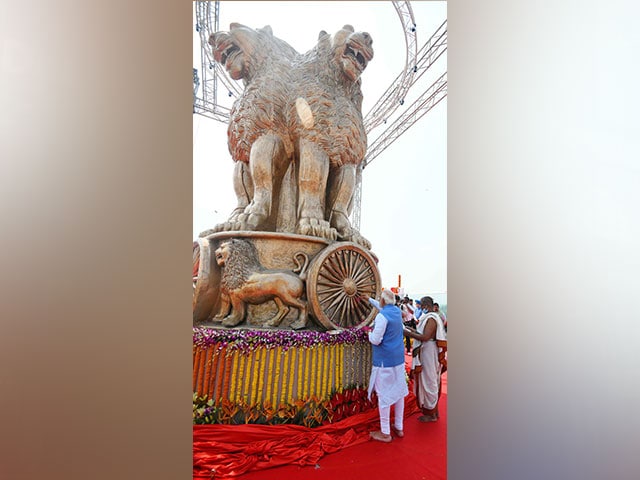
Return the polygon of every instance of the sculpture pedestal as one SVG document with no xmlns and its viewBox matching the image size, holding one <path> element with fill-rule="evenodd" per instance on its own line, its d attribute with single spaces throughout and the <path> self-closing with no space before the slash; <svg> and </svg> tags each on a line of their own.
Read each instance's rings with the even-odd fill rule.
<svg viewBox="0 0 640 480">
<path fill-rule="evenodd" d="M 257 423 L 272 424 L 289 423 L 313 426 L 338 420 L 347 415 L 373 408 L 374 404 L 366 399 L 366 390 L 371 369 L 371 346 L 362 330 L 347 330 L 334 334 L 309 331 L 299 332 L 271 330 L 198 328 L 194 332 L 193 361 L 193 383 L 194 397 L 199 403 L 201 412 L 194 405 L 194 422 L 199 423 Z"/>
</svg>

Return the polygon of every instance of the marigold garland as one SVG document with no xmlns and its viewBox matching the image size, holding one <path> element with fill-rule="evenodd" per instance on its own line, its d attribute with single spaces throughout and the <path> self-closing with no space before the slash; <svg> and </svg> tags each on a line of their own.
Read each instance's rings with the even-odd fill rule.
<svg viewBox="0 0 640 480">
<path fill-rule="evenodd" d="M 289 374 L 288 370 L 289 364 L 287 352 L 280 352 L 280 356 L 282 360 L 283 366 L 283 371 L 282 378 L 287 379 L 289 378 Z M 287 382 L 283 380 L 281 388 L 280 400 L 279 404 L 283 404 L 287 402 Z"/>
<path fill-rule="evenodd" d="M 222 386 L 220 394 L 220 399 L 228 398 L 229 392 L 229 387 L 231 376 L 230 368 L 232 360 L 232 356 L 225 356 L 223 377 Z"/>
<path fill-rule="evenodd" d="M 210 354 L 209 365 L 210 363 L 211 372 L 217 372 L 217 356 L 218 358 L 217 352 L 215 352 L 213 348 L 209 348 Z M 216 375 L 212 373 L 209 376 L 209 380 L 207 388 L 207 396 L 212 399 L 213 394 Z"/>
<path fill-rule="evenodd" d="M 344 384 L 344 346 L 341 345 L 338 349 L 338 368 L 339 374 L 338 374 L 336 383 L 340 384 Z M 342 391 L 342 387 L 340 387 L 340 391 Z"/>
<path fill-rule="evenodd" d="M 287 403 L 291 403 L 293 399 L 294 372 L 293 371 L 288 374 L 289 382 L 287 396 Z M 295 350 L 287 351 L 287 355 L 291 357 L 287 364 L 291 364 L 293 370 L 295 363 L 294 364 L 296 354 Z"/>
<path fill-rule="evenodd" d="M 275 360 L 275 378 L 278 379 L 283 378 L 279 375 L 281 375 L 281 362 L 282 364 L 281 348 L 279 345 L 273 353 Z M 273 389 L 271 403 L 274 406 L 278 404 L 278 385 L 276 384 Z"/>
<path fill-rule="evenodd" d="M 239 378 L 243 379 L 242 385 L 238 385 L 239 392 L 239 396 L 241 400 L 247 402 L 251 402 L 251 399 L 249 397 L 249 384 L 246 380 L 250 368 L 248 364 L 250 357 L 248 356 L 243 356 L 240 360 L 241 365 L 240 370 L 241 372 Z"/>
<path fill-rule="evenodd" d="M 238 361 L 239 356 L 233 356 L 233 364 L 230 372 L 231 376 L 230 397 L 231 401 L 238 401 L 236 386 L 237 371 Z"/>
<path fill-rule="evenodd" d="M 365 383 L 367 361 L 354 362 L 356 356 L 370 357 L 367 335 L 360 329 L 354 328 L 332 333 L 308 331 L 202 328 L 193 328 L 194 359 L 193 385 L 194 389 L 194 423 L 259 423 L 274 424 L 289 423 L 313 426 L 337 421 L 348 415 L 373 408 L 374 404 L 366 399 L 366 390 L 357 388 Z M 264 374 L 284 379 L 281 383 L 270 385 Z M 351 357 L 351 365 L 344 365 L 345 359 Z M 211 369 L 217 371 L 218 375 L 211 375 Z M 307 402 L 299 400 L 301 396 L 307 398 Z M 196 408 L 196 395 L 199 403 Z"/>
<path fill-rule="evenodd" d="M 274 369 L 274 350 L 270 350 L 272 351 L 267 352 L 267 360 L 266 371 L 270 378 L 272 377 Z M 271 396 L 272 386 L 273 382 L 266 382 L 266 391 L 263 396 L 264 402 L 270 402 Z M 277 378 L 279 377 L 274 377 Z"/>
<path fill-rule="evenodd" d="M 199 369 L 198 369 L 200 354 L 201 356 L 201 349 L 194 346 L 193 365 L 193 370 L 192 383 L 194 392 L 197 392 L 197 384 Z"/>
<path fill-rule="evenodd" d="M 218 400 L 222 398 L 221 394 L 222 386 L 222 382 L 224 375 L 224 361 L 222 351 L 216 351 L 216 372 L 219 372 L 215 376 L 215 380 L 214 389 L 212 393 L 216 393 L 215 399 Z"/>
<path fill-rule="evenodd" d="M 303 371 L 304 365 L 304 358 L 305 350 L 301 349 L 297 351 L 296 373 L 297 375 L 297 389 L 295 397 L 298 398 L 304 395 L 302 388 L 302 376 L 301 372 Z"/>
<path fill-rule="evenodd" d="M 244 382 L 250 383 L 251 387 L 251 392 L 253 402 L 257 402 L 260 392 L 258 391 L 257 384 L 259 373 L 260 356 L 261 352 L 253 351 L 251 353 L 252 366 L 251 370 L 252 370 L 251 378 L 246 378 Z"/>
<path fill-rule="evenodd" d="M 304 354 L 305 352 L 304 359 L 304 364 L 303 387 L 303 392 L 302 397 L 307 398 L 311 396 L 310 389 L 310 379 L 309 374 L 310 360 L 311 354 L 309 350 L 305 347 Z"/>
<path fill-rule="evenodd" d="M 320 383 L 321 361 L 320 350 L 323 346 L 319 346 L 315 348 L 314 369 L 315 370 L 314 375 L 314 389 L 312 393 L 315 396 L 320 396 Z"/>
<path fill-rule="evenodd" d="M 262 348 L 264 349 L 260 349 L 260 362 L 258 370 L 259 373 L 258 378 L 257 390 L 258 396 L 262 395 L 264 384 L 264 376 L 266 360 L 266 349 Z"/>
</svg>

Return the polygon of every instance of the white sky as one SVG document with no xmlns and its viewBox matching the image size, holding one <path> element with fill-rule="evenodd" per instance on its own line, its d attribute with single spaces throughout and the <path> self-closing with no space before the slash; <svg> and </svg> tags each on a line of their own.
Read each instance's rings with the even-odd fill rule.
<svg viewBox="0 0 640 480">
<path fill-rule="evenodd" d="M 398 286 L 398 275 L 402 275 L 402 288 L 411 295 L 432 295 L 438 301 L 446 303 L 447 279 L 447 212 L 446 141 L 447 103 L 445 98 L 384 151 L 364 170 L 360 233 L 371 241 L 373 252 L 378 256 L 383 288 Z M 275 35 L 303 53 L 314 47 L 320 30 L 332 34 L 346 24 L 352 25 L 356 31 L 368 31 L 373 39 L 374 57 L 362 75 L 363 115 L 367 114 L 404 67 L 406 47 L 401 22 L 391 2 L 278 2 L 220 1 L 220 30 L 228 30 L 230 22 L 238 22 L 254 28 L 270 25 Z M 194 114 L 193 135 L 194 148 L 193 171 L 193 237 L 225 220 L 235 206 L 236 199 L 232 187 L 233 162 L 228 151 L 225 124 Z M 417 43 L 419 50 L 446 18 L 446 2 L 414 1 L 411 5 L 417 27 Z M 389 124 L 398 116 L 446 70 L 446 52 L 410 91 L 404 103 L 390 119 Z M 200 40 L 194 29 L 194 67 L 200 71 Z M 382 125 L 369 132 L 369 145 L 382 133 L 386 126 Z M 230 106 L 230 100 L 223 90 L 218 102 Z"/>
</svg>

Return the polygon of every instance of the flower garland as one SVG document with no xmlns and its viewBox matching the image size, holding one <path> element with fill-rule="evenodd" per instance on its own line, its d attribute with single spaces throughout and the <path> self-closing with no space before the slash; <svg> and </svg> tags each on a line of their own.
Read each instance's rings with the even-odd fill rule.
<svg viewBox="0 0 640 480">
<path fill-rule="evenodd" d="M 221 350 L 226 348 L 228 353 L 238 351 L 245 355 L 249 355 L 254 350 L 261 347 L 268 349 L 281 347 L 283 352 L 294 347 L 310 348 L 323 345 L 354 344 L 368 341 L 367 333 L 359 328 L 346 329 L 333 333 L 310 331 L 235 329 L 223 329 L 215 328 L 193 327 L 193 344 L 200 347 L 208 347 L 215 344 L 217 349 Z"/>
<path fill-rule="evenodd" d="M 361 345 L 369 343 L 367 333 L 359 328 L 328 332 L 280 330 L 234 329 L 195 327 L 193 331 L 193 344 L 197 349 L 195 361 L 206 362 L 204 355 L 212 356 L 214 348 L 224 360 L 216 359 L 216 365 L 224 366 L 224 371 L 241 371 L 240 375 L 247 374 L 250 363 L 259 358 L 258 370 L 252 379 L 251 395 L 246 382 L 242 392 L 237 392 L 236 377 L 215 378 L 215 385 L 225 392 L 232 392 L 229 399 L 216 400 L 194 393 L 193 418 L 194 424 L 240 424 L 247 423 L 270 424 L 295 424 L 313 427 L 338 421 L 353 414 L 375 408 L 377 403 L 375 396 L 372 401 L 367 400 L 367 390 L 352 384 L 339 391 L 328 392 L 335 377 L 342 378 L 343 350 L 316 349 L 312 354 L 301 356 L 300 348 L 308 349 L 338 345 Z M 298 375 L 298 391 L 310 394 L 312 381 L 309 370 L 311 364 L 320 365 L 315 372 L 314 394 L 305 401 L 289 399 L 293 388 L 293 375 L 288 375 L 288 388 L 286 397 L 284 383 L 279 396 L 277 389 L 267 391 L 267 401 L 263 404 L 258 401 L 258 394 L 264 390 L 264 372 L 268 359 L 271 367 L 280 376 L 281 358 L 291 348 L 290 354 L 303 360 L 304 375 Z M 329 369 L 328 365 L 337 362 L 338 370 Z M 316 394 L 323 397 L 330 392 L 329 399 L 321 400 Z M 286 374 L 290 362 L 283 362 Z M 323 374 L 320 370 L 321 366 L 327 371 Z M 205 355 L 199 350 L 209 350 Z M 241 353 L 241 358 L 233 352 Z M 274 351 L 267 355 L 267 350 Z"/>
</svg>

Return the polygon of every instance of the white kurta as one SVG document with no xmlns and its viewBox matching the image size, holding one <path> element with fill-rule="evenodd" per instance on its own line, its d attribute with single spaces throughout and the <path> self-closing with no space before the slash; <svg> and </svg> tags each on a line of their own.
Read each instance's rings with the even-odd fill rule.
<svg viewBox="0 0 640 480">
<path fill-rule="evenodd" d="M 378 397 L 378 402 L 379 406 L 384 407 L 391 406 L 408 395 L 408 389 L 405 374 L 405 366 L 404 363 L 393 367 L 379 367 L 373 366 L 369 382 L 368 395 L 370 400 L 372 391 L 375 390 Z M 381 312 L 377 314 L 374 324 L 374 329 L 369 334 L 369 340 L 374 345 L 380 345 L 387 325 L 387 320 Z M 369 302 L 379 309 L 378 303 L 374 300 Z"/>
<path fill-rule="evenodd" d="M 418 400 L 420 407 L 428 409 L 433 409 L 437 405 L 439 394 L 439 383 L 442 367 L 438 360 L 438 346 L 434 340 L 423 342 L 414 339 L 413 347 L 420 349 L 417 357 L 413 357 L 413 366 L 422 365 L 422 371 L 420 372 L 419 381 L 414 383 L 414 392 Z M 437 313 L 433 312 L 428 312 L 423 314 L 417 327 L 417 331 L 422 333 L 429 318 L 433 319 L 437 323 L 436 338 L 446 340 L 446 335 L 441 319 Z"/>
</svg>

